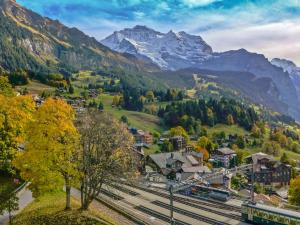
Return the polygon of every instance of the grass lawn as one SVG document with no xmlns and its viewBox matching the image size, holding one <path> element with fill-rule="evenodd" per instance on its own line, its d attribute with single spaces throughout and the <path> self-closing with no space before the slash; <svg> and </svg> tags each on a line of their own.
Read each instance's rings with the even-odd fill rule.
<svg viewBox="0 0 300 225">
<path fill-rule="evenodd" d="M 289 159 L 296 160 L 300 160 L 300 154 L 290 151 L 286 150 L 282 150 L 280 156 L 276 157 L 278 158 L 275 158 L 279 160 L 284 151 L 286 153 Z"/>
<path fill-rule="evenodd" d="M 78 201 L 72 198 L 72 205 L 73 209 L 69 211 L 64 211 L 65 203 L 65 192 L 57 192 L 59 193 L 54 193 L 43 196 L 36 199 L 30 204 L 20 213 L 14 218 L 13 224 L 16 225 L 107 225 L 116 224 L 112 219 L 105 216 L 100 213 L 95 211 L 92 209 L 89 211 L 84 212 L 79 210 L 80 205 Z"/>
<path fill-rule="evenodd" d="M 106 111 L 110 113 L 119 120 L 123 115 L 127 117 L 130 124 L 130 125 L 146 131 L 153 132 L 161 132 L 164 130 L 161 124 L 162 124 L 161 120 L 156 116 L 145 113 L 120 109 L 116 107 L 112 107 L 111 104 L 112 104 L 113 96 L 106 94 L 101 94 L 98 98 L 104 105 L 104 111 Z"/>
<path fill-rule="evenodd" d="M 54 92 L 55 90 L 55 88 L 41 83 L 33 80 L 29 82 L 29 84 L 21 86 L 16 86 L 16 90 L 19 91 L 23 91 L 26 87 L 28 91 L 30 94 L 40 94 L 44 91 L 49 92 Z"/>
</svg>

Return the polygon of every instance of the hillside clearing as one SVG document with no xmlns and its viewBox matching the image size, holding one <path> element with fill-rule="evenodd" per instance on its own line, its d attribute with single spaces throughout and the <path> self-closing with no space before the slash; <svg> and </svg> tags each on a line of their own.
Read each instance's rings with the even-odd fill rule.
<svg viewBox="0 0 300 225">
<path fill-rule="evenodd" d="M 104 111 L 106 111 L 112 114 L 115 118 L 120 119 L 123 115 L 127 117 L 130 125 L 153 133 L 154 132 L 161 132 L 165 129 L 162 125 L 162 121 L 156 116 L 141 112 L 131 111 L 126 110 L 118 108 L 119 107 L 112 107 L 113 95 L 103 94 L 98 97 L 98 98 L 104 105 Z"/>
<path fill-rule="evenodd" d="M 55 90 L 55 88 L 41 83 L 37 81 L 33 80 L 28 83 L 30 84 L 20 86 L 16 86 L 16 90 L 20 92 L 26 88 L 29 93 L 32 94 L 40 94 L 45 91 L 48 92 L 54 92 Z"/>
<path fill-rule="evenodd" d="M 248 134 L 250 133 L 241 127 L 236 125 L 232 125 L 218 124 L 213 127 L 211 127 L 205 126 L 205 127 L 207 130 L 208 135 L 211 137 L 213 133 L 218 133 L 224 131 L 226 135 L 232 134 L 243 135 Z"/>
</svg>

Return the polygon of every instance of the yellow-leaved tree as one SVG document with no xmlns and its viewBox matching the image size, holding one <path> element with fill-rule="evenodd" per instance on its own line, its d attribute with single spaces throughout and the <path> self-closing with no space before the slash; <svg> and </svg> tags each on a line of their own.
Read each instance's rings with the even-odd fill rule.
<svg viewBox="0 0 300 225">
<path fill-rule="evenodd" d="M 14 96 L 12 88 L 8 82 L 7 78 L 0 77 L 0 170 L 9 173 L 13 173 L 14 171 L 11 162 L 14 159 L 20 145 L 24 143 L 24 137 L 25 127 L 28 122 L 32 119 L 32 116 L 35 111 L 35 105 L 33 100 L 31 96 Z"/>
<path fill-rule="evenodd" d="M 288 194 L 289 192 L 289 202 L 294 205 L 299 206 L 300 206 L 300 176 L 299 176 L 294 179 L 292 179 L 289 189 Z"/>
<path fill-rule="evenodd" d="M 78 151 L 79 135 L 76 128 L 73 123 L 75 116 L 73 109 L 67 103 L 62 100 L 55 100 L 49 97 L 34 115 L 33 120 L 28 125 L 26 131 L 26 140 L 25 151 L 19 154 L 14 164 L 20 171 L 22 178 L 31 182 L 30 187 L 34 195 L 39 195 L 49 191 L 60 189 L 62 189 L 64 184 L 66 191 L 66 209 L 70 209 L 70 195 L 71 185 L 79 178 L 78 165 Z"/>
<path fill-rule="evenodd" d="M 179 126 L 172 128 L 169 130 L 169 132 L 170 137 L 179 136 L 181 136 L 187 141 L 185 142 L 189 142 L 189 136 L 183 127 Z"/>
</svg>

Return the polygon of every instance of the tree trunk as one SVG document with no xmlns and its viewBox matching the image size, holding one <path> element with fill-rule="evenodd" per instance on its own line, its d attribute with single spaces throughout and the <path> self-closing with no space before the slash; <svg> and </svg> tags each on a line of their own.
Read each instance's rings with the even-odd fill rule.
<svg viewBox="0 0 300 225">
<path fill-rule="evenodd" d="M 65 210 L 70 210 L 71 208 L 71 188 L 69 180 L 69 177 L 66 177 L 65 179 L 66 195 L 66 206 Z"/>
<path fill-rule="evenodd" d="M 88 193 L 84 193 L 84 196 L 81 208 L 83 210 L 88 210 L 90 203 L 90 198 Z"/>
<path fill-rule="evenodd" d="M 84 186 L 82 182 L 81 185 L 80 189 L 81 201 L 81 209 L 84 203 L 84 192 L 83 194 L 84 190 Z"/>
</svg>

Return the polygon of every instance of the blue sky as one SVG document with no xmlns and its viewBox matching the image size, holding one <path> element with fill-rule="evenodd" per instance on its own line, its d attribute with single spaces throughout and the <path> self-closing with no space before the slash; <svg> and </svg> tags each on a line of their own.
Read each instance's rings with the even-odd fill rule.
<svg viewBox="0 0 300 225">
<path fill-rule="evenodd" d="M 50 18 L 57 19 L 69 26 L 75 26 L 91 36 L 93 36 L 100 40 L 115 31 L 128 27 L 132 27 L 137 24 L 146 25 L 159 31 L 166 32 L 171 29 L 177 31 L 183 30 L 190 33 L 200 35 L 212 46 L 215 51 L 222 51 L 231 49 L 246 48 L 252 51 L 264 53 L 268 58 L 277 57 L 292 59 L 300 65 L 300 0 L 88 0 L 84 1 L 80 0 L 16 0 L 22 5 Z"/>
</svg>

